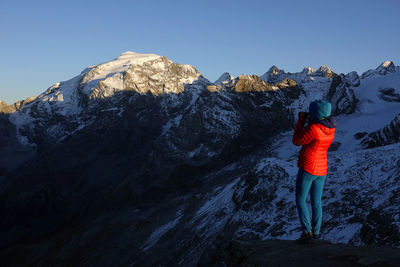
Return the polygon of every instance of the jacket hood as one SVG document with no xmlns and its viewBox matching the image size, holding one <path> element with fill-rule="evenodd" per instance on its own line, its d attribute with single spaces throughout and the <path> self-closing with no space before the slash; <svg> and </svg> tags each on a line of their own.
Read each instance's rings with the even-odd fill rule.
<svg viewBox="0 0 400 267">
<path fill-rule="evenodd" d="M 333 117 L 332 116 L 324 119 L 314 121 L 311 123 L 319 124 L 318 126 L 322 125 L 323 126 L 325 127 L 320 127 L 321 130 L 326 134 L 330 134 L 334 133 L 334 131 L 337 126 L 337 120 Z"/>
</svg>

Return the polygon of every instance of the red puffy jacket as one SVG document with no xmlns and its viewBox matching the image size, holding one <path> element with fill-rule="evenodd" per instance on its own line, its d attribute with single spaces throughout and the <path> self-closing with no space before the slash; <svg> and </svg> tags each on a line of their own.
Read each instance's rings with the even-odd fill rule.
<svg viewBox="0 0 400 267">
<path fill-rule="evenodd" d="M 292 140 L 293 144 L 299 146 L 301 145 L 302 147 L 300 151 L 298 162 L 298 167 L 303 170 L 313 175 L 322 176 L 327 174 L 327 151 L 333 140 L 334 136 L 335 128 L 329 128 L 319 123 L 308 124 L 304 129 L 304 125 L 306 121 L 306 117 L 300 116 L 297 124 L 295 130 L 294 135 Z"/>
</svg>

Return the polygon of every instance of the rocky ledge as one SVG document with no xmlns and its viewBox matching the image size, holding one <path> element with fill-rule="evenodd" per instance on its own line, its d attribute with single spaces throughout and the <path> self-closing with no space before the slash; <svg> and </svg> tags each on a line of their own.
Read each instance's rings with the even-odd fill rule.
<svg viewBox="0 0 400 267">
<path fill-rule="evenodd" d="M 322 266 L 326 267 L 331 266 L 400 266 L 400 250 L 392 247 L 379 246 L 363 247 L 357 247 L 345 244 L 333 244 L 328 241 L 321 240 L 314 244 L 298 244 L 294 241 L 288 240 L 235 240 L 228 242 L 224 248 L 218 248 L 216 253 L 210 254 L 205 253 L 199 263 L 199 266 L 299 266 Z"/>
</svg>

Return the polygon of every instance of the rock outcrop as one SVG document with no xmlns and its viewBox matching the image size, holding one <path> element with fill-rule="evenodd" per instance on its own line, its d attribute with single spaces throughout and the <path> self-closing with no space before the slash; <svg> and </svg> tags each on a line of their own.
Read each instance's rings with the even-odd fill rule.
<svg viewBox="0 0 400 267">
<path fill-rule="evenodd" d="M 0 100 L 0 114 L 8 114 L 14 112 L 16 110 L 14 106 L 7 105 L 6 103 Z"/>
<path fill-rule="evenodd" d="M 383 128 L 380 130 L 371 133 L 361 141 L 361 144 L 366 148 L 370 148 L 382 146 L 396 143 L 400 142 L 400 114 L 398 114 L 392 121 Z"/>
<path fill-rule="evenodd" d="M 400 102 L 400 93 L 397 93 L 395 89 L 393 88 L 383 88 L 378 90 L 378 94 L 381 99 L 387 102 Z"/>
<path fill-rule="evenodd" d="M 332 114 L 334 115 L 345 114 L 349 114 L 353 113 L 356 109 L 358 100 L 354 93 L 353 87 L 356 87 L 360 85 L 360 81 L 356 72 L 352 72 L 346 75 L 336 75 L 333 77 L 331 85 L 328 94 L 328 99 L 332 105 Z"/>
<path fill-rule="evenodd" d="M 400 265 L 400 249 L 380 246 L 370 247 L 358 247 L 342 244 L 333 244 L 322 240 L 315 244 L 303 245 L 305 244 L 298 244 L 294 241 L 282 240 L 267 240 L 263 241 L 255 240 L 238 240 L 228 241 L 218 249 L 215 253 L 204 254 L 198 266 L 300 266 L 330 266 L 334 267 L 339 266 L 396 266 Z"/>
</svg>

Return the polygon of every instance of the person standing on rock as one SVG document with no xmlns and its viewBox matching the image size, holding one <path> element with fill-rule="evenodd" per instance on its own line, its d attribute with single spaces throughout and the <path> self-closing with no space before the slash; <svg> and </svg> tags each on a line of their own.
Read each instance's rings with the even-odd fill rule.
<svg viewBox="0 0 400 267">
<path fill-rule="evenodd" d="M 298 241 L 304 243 L 312 242 L 320 237 L 320 231 L 322 220 L 322 206 L 321 202 L 323 187 L 327 173 L 327 151 L 334 138 L 335 129 L 337 125 L 336 119 L 331 116 L 331 105 L 329 101 L 322 100 L 318 100 L 311 103 L 309 107 L 309 113 L 305 112 L 300 112 L 298 116 L 298 120 L 292 140 L 293 144 L 302 147 L 299 154 L 298 163 L 298 171 L 296 183 L 296 204 L 302 229 L 302 233 Z M 306 201 L 309 191 L 311 196 L 312 216 L 311 223 Z M 308 118 L 308 123 L 305 127 L 305 125 Z"/>
</svg>

